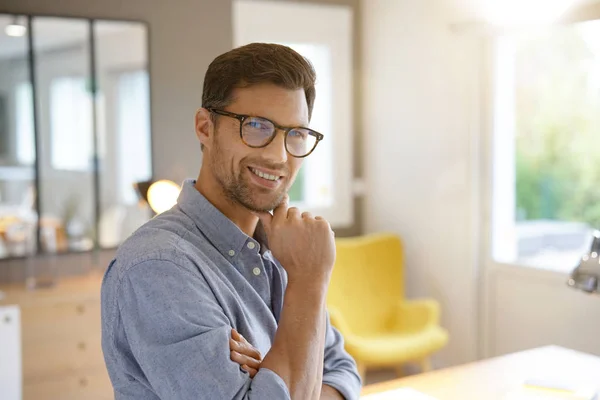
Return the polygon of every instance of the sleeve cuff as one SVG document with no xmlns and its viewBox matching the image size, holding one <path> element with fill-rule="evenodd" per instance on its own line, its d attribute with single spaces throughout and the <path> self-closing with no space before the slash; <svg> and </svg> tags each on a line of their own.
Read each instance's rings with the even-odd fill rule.
<svg viewBox="0 0 600 400">
<path fill-rule="evenodd" d="M 280 376 L 270 369 L 260 368 L 259 370 L 252 380 L 251 390 L 257 394 L 260 393 L 259 398 L 278 399 L 291 399 L 288 387 L 287 386 Z"/>
<path fill-rule="evenodd" d="M 341 393 L 345 400 L 355 400 L 359 399 L 360 394 L 361 390 L 361 384 L 359 380 L 353 375 L 335 371 L 336 372 L 331 372 L 323 376 L 323 384 L 330 386 L 334 388 Z"/>
</svg>

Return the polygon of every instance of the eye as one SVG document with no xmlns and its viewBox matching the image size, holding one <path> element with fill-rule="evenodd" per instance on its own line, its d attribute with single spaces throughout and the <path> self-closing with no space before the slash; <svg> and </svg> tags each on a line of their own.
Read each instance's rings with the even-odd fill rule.
<svg viewBox="0 0 600 400">
<path fill-rule="evenodd" d="M 252 118 L 247 121 L 245 125 L 246 127 L 257 130 L 269 130 L 271 129 L 271 125 L 266 121 L 260 120 L 261 119 Z"/>
<path fill-rule="evenodd" d="M 295 129 L 290 131 L 289 132 L 288 134 L 291 138 L 300 139 L 306 138 L 307 134 L 307 132 L 300 130 Z"/>
<path fill-rule="evenodd" d="M 252 121 L 247 124 L 250 127 L 259 129 L 264 128 L 264 124 L 261 123 L 257 121 Z"/>
</svg>

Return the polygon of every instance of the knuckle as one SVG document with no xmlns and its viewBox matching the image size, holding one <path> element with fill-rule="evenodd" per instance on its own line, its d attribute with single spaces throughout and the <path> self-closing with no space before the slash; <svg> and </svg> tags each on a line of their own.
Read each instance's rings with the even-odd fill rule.
<svg viewBox="0 0 600 400">
<path fill-rule="evenodd" d="M 317 224 L 321 227 L 326 228 L 330 228 L 330 223 L 323 219 L 319 219 L 318 221 L 317 219 Z"/>
</svg>

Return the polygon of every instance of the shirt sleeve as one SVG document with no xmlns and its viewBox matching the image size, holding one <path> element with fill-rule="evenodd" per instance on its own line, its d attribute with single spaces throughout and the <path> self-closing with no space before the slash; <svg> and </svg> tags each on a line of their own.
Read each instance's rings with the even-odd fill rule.
<svg viewBox="0 0 600 400">
<path fill-rule="evenodd" d="M 145 375 L 153 390 L 161 400 L 180 399 L 290 399 L 289 391 L 283 380 L 274 372 L 263 368 L 251 380 L 248 374 L 241 370 L 238 364 L 230 360 L 229 340 L 231 333 L 231 324 L 202 276 L 193 274 L 172 262 L 164 260 L 150 260 L 137 265 L 127 270 L 120 282 L 117 301 L 125 334 L 133 356 Z"/>
<path fill-rule="evenodd" d="M 329 385 L 339 391 L 346 400 L 354 400 L 359 398 L 362 384 L 357 369 L 356 364 L 352 357 L 345 351 L 343 338 L 339 331 L 331 325 L 329 315 L 327 315 L 327 327 L 324 360 L 323 384 Z"/>
</svg>

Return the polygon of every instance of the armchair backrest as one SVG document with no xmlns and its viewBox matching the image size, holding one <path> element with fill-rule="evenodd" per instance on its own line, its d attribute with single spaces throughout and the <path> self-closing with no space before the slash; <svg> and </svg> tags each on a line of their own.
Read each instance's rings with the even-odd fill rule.
<svg viewBox="0 0 600 400">
<path fill-rule="evenodd" d="M 341 332 L 345 334 L 351 333 L 366 336 L 384 331 L 394 323 L 396 319 L 397 306 L 404 296 L 403 285 L 403 250 L 399 236 L 383 233 L 351 238 L 341 238 L 336 240 L 336 247 L 337 253 L 335 266 L 332 276 L 328 294 L 328 306 L 340 314 L 350 332 Z"/>
</svg>

